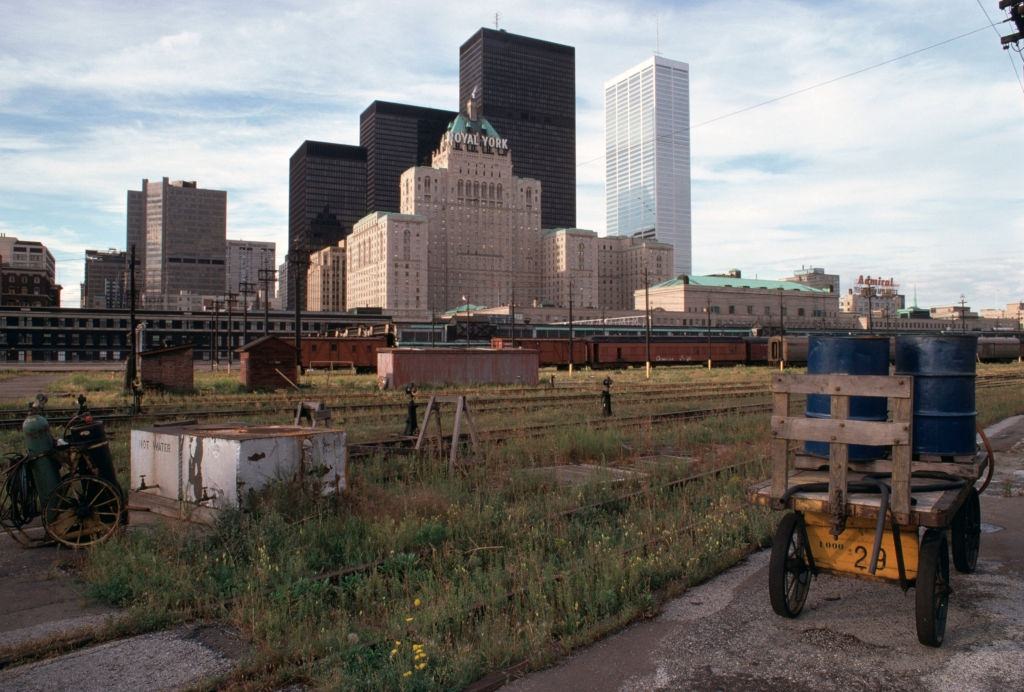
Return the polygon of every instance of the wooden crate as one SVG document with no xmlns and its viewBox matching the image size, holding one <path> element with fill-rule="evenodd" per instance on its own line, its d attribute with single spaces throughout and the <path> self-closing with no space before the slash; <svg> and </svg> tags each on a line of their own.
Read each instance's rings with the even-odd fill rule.
<svg viewBox="0 0 1024 692">
<path fill-rule="evenodd" d="M 771 499 L 780 502 L 789 487 L 789 472 L 794 453 L 793 442 L 821 441 L 830 443 L 828 507 L 834 518 L 848 516 L 848 444 L 892 446 L 890 506 L 893 514 L 900 523 L 908 523 L 910 516 L 910 490 L 913 395 L 913 378 L 908 376 L 795 375 L 779 374 L 773 376 L 772 457 Z M 891 400 L 893 421 L 866 421 L 849 419 L 849 400 L 851 396 L 884 397 Z M 831 397 L 831 419 L 820 419 L 790 415 L 790 397 L 795 394 L 827 395 Z"/>
<path fill-rule="evenodd" d="M 772 473 L 770 481 L 753 489 L 753 501 L 779 508 L 790 485 L 828 481 L 828 493 L 804 493 L 787 503 L 801 511 L 829 513 L 837 529 L 843 525 L 846 517 L 871 517 L 877 515 L 880 502 L 878 496 L 850 498 L 849 483 L 862 480 L 870 473 L 891 473 L 890 511 L 900 525 L 945 526 L 967 490 L 980 475 L 985 460 L 977 457 L 956 457 L 943 460 L 925 457 L 917 460 L 912 459 L 913 378 L 907 375 L 885 376 L 807 375 L 776 374 L 772 380 L 773 410 L 772 420 Z M 964 491 L 941 492 L 912 507 L 910 475 L 917 471 L 938 472 L 967 480 Z M 884 397 L 890 400 L 892 421 L 849 420 L 850 396 Z M 790 397 L 797 394 L 829 395 L 831 399 L 831 419 L 821 419 L 790 415 Z M 892 447 L 891 458 L 849 462 L 849 444 Z M 829 442 L 830 458 L 825 460 L 800 453 L 796 446 L 807 441 Z"/>
</svg>

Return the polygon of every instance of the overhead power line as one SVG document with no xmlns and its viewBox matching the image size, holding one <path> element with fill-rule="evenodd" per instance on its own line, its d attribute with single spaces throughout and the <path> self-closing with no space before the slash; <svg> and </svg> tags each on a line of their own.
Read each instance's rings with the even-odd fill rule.
<svg viewBox="0 0 1024 692">
<path fill-rule="evenodd" d="M 799 89 L 731 112 L 726 113 L 690 126 L 690 131 L 765 106 L 856 76 L 860 75 L 893 63 L 948 44 L 983 31 L 989 28 L 991 23 L 903 54 Z M 576 167 L 581 167 L 606 158 L 603 155 L 578 163 Z M 679 134 L 679 129 L 655 137 L 656 140 L 663 140 Z"/>
</svg>

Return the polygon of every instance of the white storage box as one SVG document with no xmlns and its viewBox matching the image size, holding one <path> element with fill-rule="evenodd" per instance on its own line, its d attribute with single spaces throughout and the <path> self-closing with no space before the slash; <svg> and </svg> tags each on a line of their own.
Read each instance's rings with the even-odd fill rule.
<svg viewBox="0 0 1024 692">
<path fill-rule="evenodd" d="M 147 503 L 155 511 L 176 506 L 177 514 L 188 518 L 196 508 L 215 510 L 243 506 L 248 492 L 260 490 L 272 481 L 294 479 L 298 474 L 317 481 L 323 494 L 338 493 L 346 487 L 346 434 L 340 430 L 267 425 L 217 424 L 164 426 L 133 430 L 131 434 L 131 486 L 136 497 L 150 497 L 164 502 Z"/>
</svg>

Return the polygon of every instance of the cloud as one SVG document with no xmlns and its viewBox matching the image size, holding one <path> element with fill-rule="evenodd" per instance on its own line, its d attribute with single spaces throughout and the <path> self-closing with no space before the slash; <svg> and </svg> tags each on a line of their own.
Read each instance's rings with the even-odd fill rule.
<svg viewBox="0 0 1024 692">
<path fill-rule="evenodd" d="M 527 0 L 505 10 L 500 21 L 509 31 L 570 44 L 576 47 L 578 226 L 605 229 L 603 81 L 651 55 L 659 32 L 661 53 L 691 64 L 691 89 L 694 265 L 697 272 L 740 266 L 748 275 L 781 276 L 806 263 L 841 272 L 845 281 L 861 273 L 885 274 L 918 286 L 921 302 L 953 302 L 963 292 L 976 308 L 1024 298 L 1024 272 L 1008 251 L 1024 241 L 1024 215 L 1014 174 L 1024 150 L 1023 96 L 990 30 L 851 78 L 713 123 L 700 123 L 985 25 L 985 19 L 972 3 L 920 7 L 867 0 L 823 5 L 781 0 L 730 3 L 586 2 L 557 5 Z M 479 27 L 494 22 L 490 9 L 405 2 L 316 3 L 297 0 L 277 5 L 183 2 L 158 17 L 146 6 L 95 2 L 29 3 L 7 17 L 7 30 L 0 37 L 0 229 L 37 238 L 65 253 L 124 245 L 125 190 L 138 188 L 142 178 L 183 178 L 228 191 L 228 236 L 275 240 L 280 258 L 286 248 L 288 157 L 305 138 L 357 143 L 359 113 L 375 98 L 446 108 L 457 105 L 459 45 Z M 70 288 L 80 280 L 82 262 L 60 262 L 60 281 Z"/>
</svg>

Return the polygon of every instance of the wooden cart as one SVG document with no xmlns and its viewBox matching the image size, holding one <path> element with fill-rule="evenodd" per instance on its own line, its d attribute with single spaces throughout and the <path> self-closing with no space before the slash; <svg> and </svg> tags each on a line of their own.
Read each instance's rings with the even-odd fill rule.
<svg viewBox="0 0 1024 692">
<path fill-rule="evenodd" d="M 774 537 L 769 570 L 769 594 L 774 612 L 785 617 L 796 617 L 802 609 L 814 574 L 821 572 L 849 575 L 899 584 L 905 590 L 915 586 L 917 635 L 922 644 L 939 647 L 943 640 L 950 587 L 947 533 L 951 532 L 953 562 L 958 571 L 969 573 L 976 568 L 980 536 L 980 505 L 975 482 L 993 462 L 991 451 L 968 457 L 912 458 L 913 378 L 909 376 L 781 375 L 773 376 L 772 478 L 751 488 L 751 502 L 777 509 L 793 509 L 781 521 Z M 887 397 L 891 414 L 888 421 L 849 420 L 850 396 Z M 800 394 L 828 395 L 831 399 L 831 419 L 817 419 L 790 415 L 790 396 Z M 891 447 L 891 458 L 856 461 L 848 460 L 850 444 Z M 804 441 L 830 442 L 829 459 L 802 454 Z"/>
</svg>

